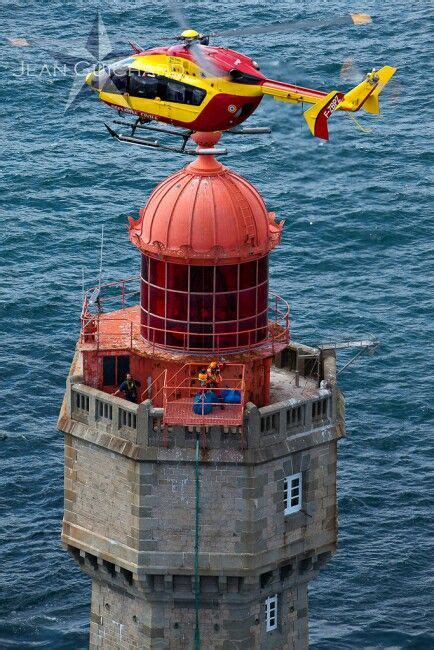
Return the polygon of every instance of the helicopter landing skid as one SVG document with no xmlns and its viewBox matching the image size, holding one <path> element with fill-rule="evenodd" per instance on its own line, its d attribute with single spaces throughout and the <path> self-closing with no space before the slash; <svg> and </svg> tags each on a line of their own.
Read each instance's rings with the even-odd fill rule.
<svg viewBox="0 0 434 650">
<path fill-rule="evenodd" d="M 143 124 L 139 119 L 133 123 L 129 123 L 122 120 L 114 120 L 113 123 L 130 129 L 130 133 L 126 135 L 118 132 L 107 124 L 105 125 L 111 136 L 121 142 L 167 151 L 178 153 L 185 155 L 198 155 L 197 146 L 193 149 L 187 147 L 187 143 L 194 131 L 190 130 L 182 130 Z M 162 143 L 158 140 L 153 140 L 136 136 L 136 129 L 143 129 L 147 131 L 162 133 L 168 136 L 174 136 L 182 139 L 182 143 L 180 147 L 171 146 Z M 200 154 L 217 154 L 222 155 L 227 154 L 227 150 L 222 147 L 209 149 L 201 148 Z"/>
<path fill-rule="evenodd" d="M 114 120 L 113 123 L 129 129 L 128 134 L 120 133 L 106 123 L 105 125 L 111 136 L 121 142 L 167 151 L 178 153 L 185 155 L 198 155 L 198 148 L 187 148 L 187 144 L 194 131 L 178 129 L 168 127 L 151 125 L 139 118 L 132 123 L 122 120 Z M 174 136 L 182 139 L 182 144 L 178 147 L 165 144 L 156 139 L 151 139 L 138 136 L 135 132 L 139 129 L 159 133 L 169 136 Z M 255 135 L 271 133 L 271 127 L 237 127 L 224 132 L 233 135 Z M 227 154 L 227 149 L 220 147 L 215 147 L 208 149 L 201 147 L 200 153 L 213 155 L 217 154 L 222 155 Z"/>
</svg>

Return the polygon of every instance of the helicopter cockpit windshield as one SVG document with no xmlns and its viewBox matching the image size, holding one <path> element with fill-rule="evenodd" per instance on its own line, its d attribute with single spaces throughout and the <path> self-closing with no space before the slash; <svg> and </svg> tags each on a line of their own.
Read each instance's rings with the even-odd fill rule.
<svg viewBox="0 0 434 650">
<path fill-rule="evenodd" d="M 104 66 L 103 68 L 94 70 L 94 71 L 90 76 L 90 86 L 96 90 L 101 91 L 108 80 L 110 76 L 110 71 L 108 67 Z"/>
</svg>

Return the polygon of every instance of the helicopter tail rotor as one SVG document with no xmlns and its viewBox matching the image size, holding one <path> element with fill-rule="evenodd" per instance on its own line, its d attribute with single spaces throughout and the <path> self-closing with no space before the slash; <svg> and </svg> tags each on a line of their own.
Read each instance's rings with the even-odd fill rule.
<svg viewBox="0 0 434 650">
<path fill-rule="evenodd" d="M 362 107 L 366 112 L 377 115 L 380 113 L 379 98 L 380 94 L 384 88 L 389 82 L 395 73 L 396 72 L 396 68 L 389 66 L 385 66 L 379 70 L 375 72 L 375 75 L 378 76 L 378 85 L 368 98 L 363 104 Z"/>
<path fill-rule="evenodd" d="M 339 107 L 341 110 L 345 110 L 355 112 L 362 108 L 368 113 L 379 114 L 380 110 L 379 105 L 379 96 L 382 91 L 396 72 L 396 68 L 389 66 L 385 66 L 378 70 L 374 69 L 365 76 L 364 80 L 344 95 L 344 98 Z"/>
</svg>

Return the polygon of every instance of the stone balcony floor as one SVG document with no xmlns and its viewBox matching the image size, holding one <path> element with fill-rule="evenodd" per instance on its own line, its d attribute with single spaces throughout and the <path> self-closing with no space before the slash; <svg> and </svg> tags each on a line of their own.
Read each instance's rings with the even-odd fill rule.
<svg viewBox="0 0 434 650">
<path fill-rule="evenodd" d="M 299 387 L 296 386 L 296 377 L 295 372 L 282 368 L 278 368 L 272 365 L 270 376 L 270 404 L 290 399 L 296 399 L 296 400 L 313 398 L 319 396 L 319 390 L 316 378 L 309 378 L 302 376 L 299 377 Z"/>
</svg>

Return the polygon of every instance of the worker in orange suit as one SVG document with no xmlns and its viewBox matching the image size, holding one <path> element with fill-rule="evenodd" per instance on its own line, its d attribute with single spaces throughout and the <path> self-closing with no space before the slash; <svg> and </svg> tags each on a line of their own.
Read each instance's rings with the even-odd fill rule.
<svg viewBox="0 0 434 650">
<path fill-rule="evenodd" d="M 205 367 L 201 367 L 199 371 L 198 376 L 199 385 L 202 387 L 206 387 L 207 385 L 208 379 L 208 375 L 207 370 Z"/>
<path fill-rule="evenodd" d="M 213 390 L 215 401 L 220 401 L 221 395 L 220 390 L 216 390 L 217 386 L 222 383 L 221 366 L 218 362 L 214 361 L 210 363 L 210 364 L 207 370 L 207 387 Z M 224 408 L 221 403 L 221 408 Z"/>
<path fill-rule="evenodd" d="M 224 368 L 224 362 L 212 361 L 207 369 L 208 379 L 209 377 L 209 382 L 214 384 L 215 386 L 223 382 L 222 376 L 222 372 Z"/>
</svg>

